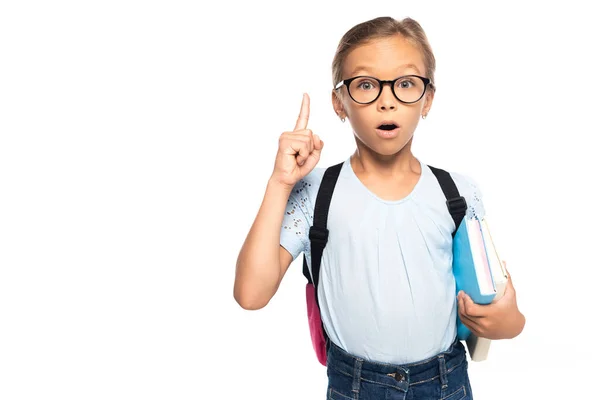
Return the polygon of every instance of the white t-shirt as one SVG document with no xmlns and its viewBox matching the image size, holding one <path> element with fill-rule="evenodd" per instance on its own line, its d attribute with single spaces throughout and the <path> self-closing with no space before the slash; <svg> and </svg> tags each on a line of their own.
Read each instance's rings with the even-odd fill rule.
<svg viewBox="0 0 600 400">
<path fill-rule="evenodd" d="M 455 281 L 452 272 L 452 235 L 455 225 L 446 205 L 446 198 L 436 178 L 429 167 L 421 161 L 422 174 L 412 192 L 403 199 L 396 201 L 383 200 L 370 191 L 355 175 L 348 157 L 344 162 L 334 190 L 328 217 L 329 238 L 322 257 L 319 283 L 317 291 L 322 319 L 327 334 L 333 342 L 351 354 L 373 361 L 401 364 L 423 360 L 447 349 L 455 339 L 457 311 Z M 313 213 L 319 186 L 326 168 L 316 168 L 297 184 L 289 197 L 281 230 L 280 243 L 295 259 L 304 251 L 310 269 L 311 263 L 308 233 L 313 221 Z M 484 209 L 477 184 L 469 177 L 449 171 L 460 193 L 468 203 L 467 216 L 484 217 Z"/>
</svg>

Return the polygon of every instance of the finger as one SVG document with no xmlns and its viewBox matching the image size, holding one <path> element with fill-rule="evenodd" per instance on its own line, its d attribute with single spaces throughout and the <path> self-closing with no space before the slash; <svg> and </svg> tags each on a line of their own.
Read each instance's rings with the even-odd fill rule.
<svg viewBox="0 0 600 400">
<path fill-rule="evenodd" d="M 314 141 L 312 132 L 309 131 L 311 130 L 304 130 L 302 131 L 295 131 L 292 133 L 290 133 L 285 137 L 289 140 L 305 143 L 308 147 L 309 153 L 313 151 L 314 145 Z"/>
<path fill-rule="evenodd" d="M 480 336 L 481 335 L 481 331 L 478 325 L 470 320 L 466 319 L 462 316 L 461 315 L 460 319 L 463 324 L 468 328 L 470 332 L 476 336 Z"/>
<path fill-rule="evenodd" d="M 299 133 L 303 135 L 307 138 L 308 138 L 307 143 L 309 147 L 309 152 L 312 152 L 314 147 L 314 142 L 312 130 L 308 129 L 303 129 L 305 130 L 296 131 Z"/>
<path fill-rule="evenodd" d="M 513 298 L 515 294 L 515 290 L 511 279 L 509 277 L 508 279 L 505 288 L 504 293 L 500 300 L 507 299 L 506 302 L 509 299 Z"/>
<path fill-rule="evenodd" d="M 457 301 L 458 307 L 458 313 L 466 318 L 475 320 L 476 319 L 480 318 L 482 317 L 470 316 L 466 313 L 465 298 L 464 292 L 461 291 L 461 293 Z"/>
<path fill-rule="evenodd" d="M 293 141 L 290 146 L 295 151 L 297 164 L 300 166 L 304 165 L 304 164 L 311 153 L 309 152 L 307 143 L 302 141 Z"/>
<path fill-rule="evenodd" d="M 507 278 L 507 282 L 504 295 L 505 294 L 506 296 L 507 294 L 512 292 L 513 293 L 515 292 L 512 280 L 512 278 L 509 272 L 506 267 L 506 261 L 502 261 L 505 271 Z"/>
<path fill-rule="evenodd" d="M 308 94 L 303 94 L 303 99 L 300 112 L 295 126 L 294 131 L 300 130 L 302 129 L 306 129 L 308 123 L 310 107 L 310 100 Z"/>
<path fill-rule="evenodd" d="M 465 313 L 464 298 L 459 301 L 459 306 L 458 315 L 461 321 L 473 332 L 481 332 L 482 326 L 479 322 L 483 320 L 483 317 L 470 316 Z"/>
<path fill-rule="evenodd" d="M 287 133 L 285 137 L 289 139 L 301 141 L 305 141 L 307 143 L 311 143 L 314 139 L 313 137 L 314 135 L 310 129 L 305 129 L 307 130 L 302 130 L 294 131 Z"/>
<path fill-rule="evenodd" d="M 459 317 L 461 322 L 472 332 L 480 332 L 481 328 L 477 321 L 463 314 L 459 313 Z"/>
<path fill-rule="evenodd" d="M 464 314 L 470 317 L 482 317 L 486 315 L 485 307 L 481 305 L 474 303 L 472 299 L 467 294 L 463 292 L 461 298 L 462 296 Z"/>
<path fill-rule="evenodd" d="M 318 135 L 314 134 L 313 137 L 313 142 L 314 150 L 321 151 L 324 145 L 324 142 L 322 141 Z"/>
<path fill-rule="evenodd" d="M 320 159 L 321 151 L 324 145 L 323 141 L 319 139 L 317 135 L 313 135 L 317 137 L 317 141 L 320 142 L 318 146 L 315 146 L 313 150 L 310 154 L 306 161 L 301 167 L 301 173 L 306 174 L 311 171 L 316 166 Z"/>
</svg>

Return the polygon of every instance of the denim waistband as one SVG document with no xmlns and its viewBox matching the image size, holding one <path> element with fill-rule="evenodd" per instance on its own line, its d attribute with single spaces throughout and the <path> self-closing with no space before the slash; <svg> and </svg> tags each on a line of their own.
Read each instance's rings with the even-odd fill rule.
<svg viewBox="0 0 600 400">
<path fill-rule="evenodd" d="M 327 358 L 327 368 L 333 368 L 345 375 L 388 386 L 394 386 L 403 391 L 407 391 L 409 386 L 440 379 L 443 388 L 447 382 L 447 374 L 466 361 L 466 353 L 464 345 L 456 338 L 450 347 L 446 350 L 436 355 L 421 361 L 405 364 L 397 364 L 383 363 L 371 361 L 352 355 L 330 341 Z"/>
</svg>

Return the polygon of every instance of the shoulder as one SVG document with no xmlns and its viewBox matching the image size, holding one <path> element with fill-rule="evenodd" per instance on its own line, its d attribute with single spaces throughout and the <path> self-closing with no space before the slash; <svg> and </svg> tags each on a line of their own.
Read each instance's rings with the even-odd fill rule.
<svg viewBox="0 0 600 400">
<path fill-rule="evenodd" d="M 308 216 L 312 217 L 313 212 L 319 190 L 326 172 L 330 168 L 335 166 L 339 164 L 336 164 L 320 167 L 316 167 L 303 178 L 297 182 L 289 196 L 288 206 L 292 205 L 293 206 L 300 207 L 302 212 Z M 349 158 L 340 164 L 348 164 Z M 340 172 L 340 177 L 343 173 L 343 167 Z"/>
<path fill-rule="evenodd" d="M 316 199 L 317 194 L 327 170 L 330 168 L 340 165 L 348 164 L 348 159 L 338 164 L 334 164 L 315 168 L 308 174 L 303 178 L 297 182 L 291 194 L 296 197 L 301 196 L 307 196 L 312 199 Z M 343 168 L 341 168 L 340 177 L 343 173 Z"/>
<path fill-rule="evenodd" d="M 297 199 L 305 197 L 310 200 L 315 198 L 324 175 L 325 171 L 328 168 L 322 167 L 318 167 L 320 168 L 315 168 L 308 174 L 297 182 L 292 191 L 290 196 Z"/>
<path fill-rule="evenodd" d="M 311 172 L 297 182 L 291 192 L 286 207 L 286 216 L 293 216 L 297 218 L 303 215 L 306 220 L 306 223 L 310 226 L 312 222 L 314 210 L 314 206 L 320 185 L 324 175 L 326 168 L 314 168 Z"/>
<path fill-rule="evenodd" d="M 451 170 L 448 170 L 451 176 L 458 188 L 461 194 L 466 193 L 476 192 L 480 192 L 480 187 L 478 181 L 472 177 L 472 175 L 464 173 Z"/>
<path fill-rule="evenodd" d="M 466 200 L 468 206 L 467 215 L 469 217 L 476 216 L 479 218 L 483 218 L 485 214 L 485 210 L 482 199 L 483 195 L 479 183 L 470 174 L 454 171 L 448 171 L 455 183 L 459 192 Z"/>
<path fill-rule="evenodd" d="M 310 245 L 308 237 L 310 227 L 313 221 L 314 206 L 318 191 L 320 185 L 326 168 L 316 168 L 296 183 L 288 198 L 283 219 L 280 238 L 280 244 L 288 250 L 294 260 L 303 251 L 308 254 L 310 253 Z"/>
</svg>

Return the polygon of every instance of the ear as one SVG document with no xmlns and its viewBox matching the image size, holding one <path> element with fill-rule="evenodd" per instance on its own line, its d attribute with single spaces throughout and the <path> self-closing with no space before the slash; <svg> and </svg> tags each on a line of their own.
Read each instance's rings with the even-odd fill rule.
<svg viewBox="0 0 600 400">
<path fill-rule="evenodd" d="M 339 118 L 341 119 L 346 117 L 347 116 L 344 109 L 343 104 L 336 90 L 332 90 L 332 103 L 334 111 Z"/>
<path fill-rule="evenodd" d="M 426 93 L 425 96 L 425 100 L 423 108 L 421 114 L 425 116 L 427 116 L 431 108 L 435 93 L 435 89 L 429 88 Z"/>
</svg>

